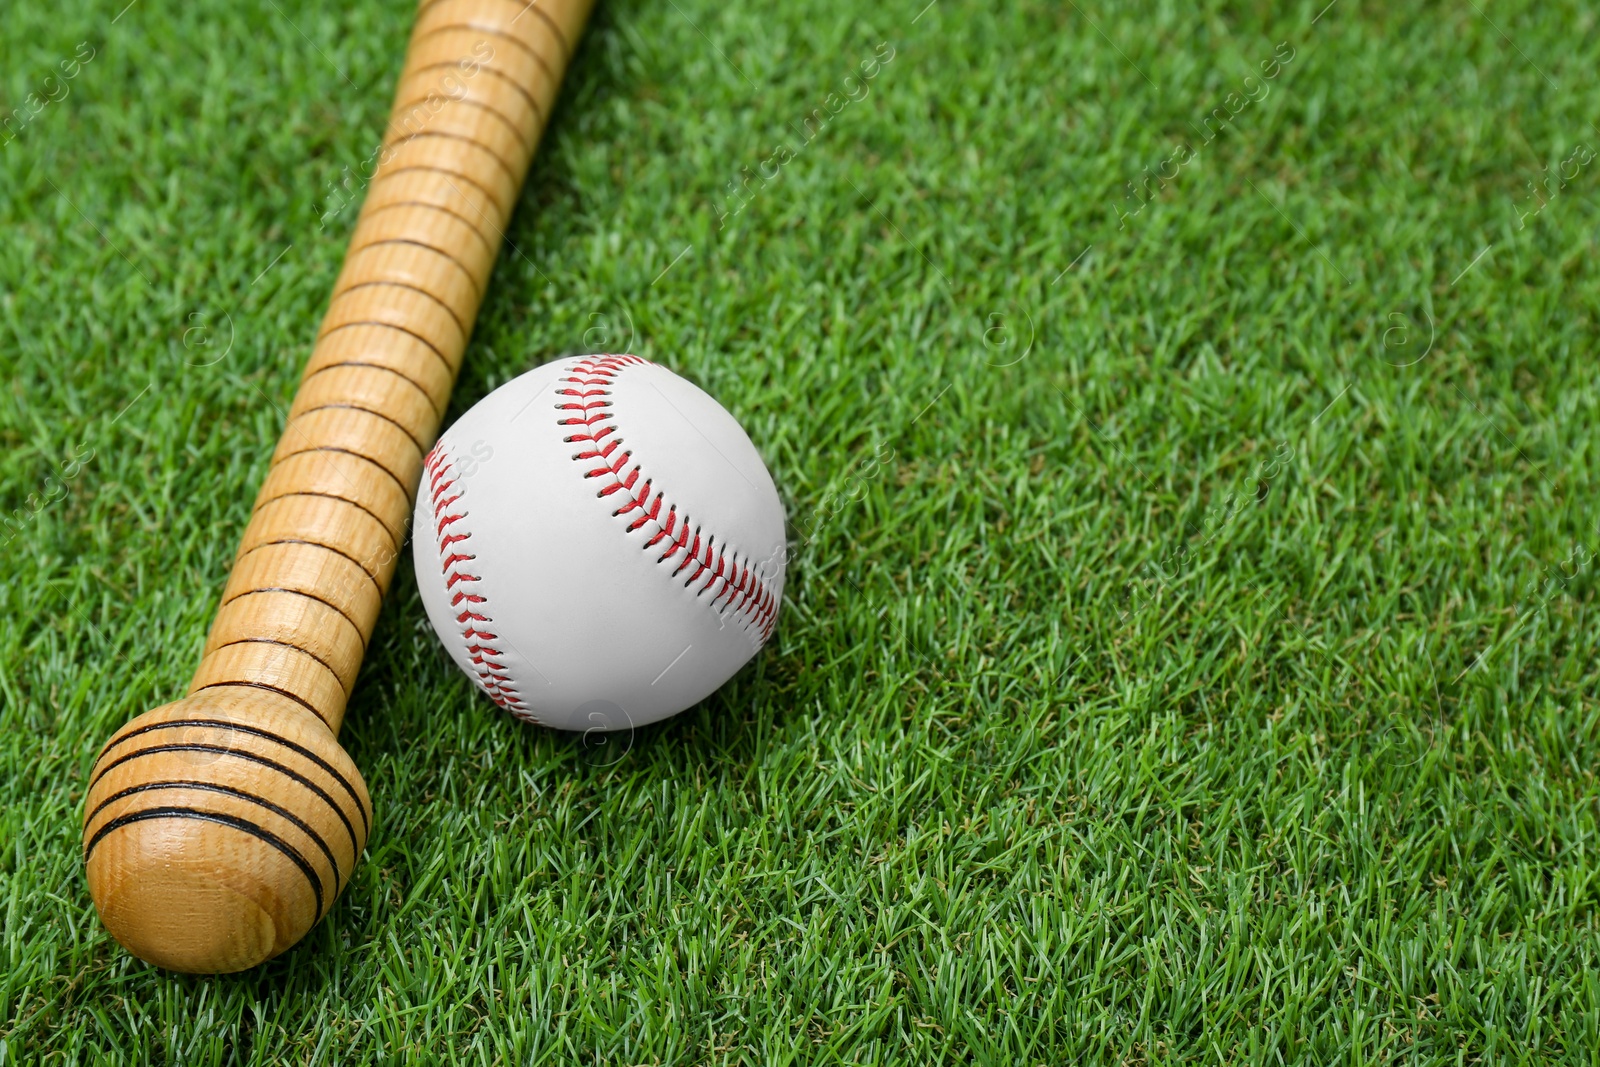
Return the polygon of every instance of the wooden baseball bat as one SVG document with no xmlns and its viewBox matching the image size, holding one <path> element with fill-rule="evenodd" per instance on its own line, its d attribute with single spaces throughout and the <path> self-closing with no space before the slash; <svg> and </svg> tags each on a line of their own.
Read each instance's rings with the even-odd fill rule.
<svg viewBox="0 0 1600 1067">
<path fill-rule="evenodd" d="M 90 773 L 82 841 L 90 891 L 106 928 L 133 954 L 166 968 L 199 974 L 243 970 L 287 950 L 330 909 L 364 849 L 374 816 L 365 782 L 335 738 L 403 541 L 425 454 L 431 447 L 515 201 L 593 0 L 421 0 L 390 120 L 344 265 L 235 561 L 188 696 L 135 718 L 109 740 Z"/>
</svg>

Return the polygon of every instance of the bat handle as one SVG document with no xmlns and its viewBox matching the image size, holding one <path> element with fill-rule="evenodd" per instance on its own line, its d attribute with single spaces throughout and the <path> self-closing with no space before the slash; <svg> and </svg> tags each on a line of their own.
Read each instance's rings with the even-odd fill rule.
<svg viewBox="0 0 1600 1067">
<path fill-rule="evenodd" d="M 111 737 L 89 774 L 83 837 L 89 888 L 105 925 L 134 955 L 173 970 L 208 973 L 242 970 L 286 950 L 326 913 L 353 874 L 372 827 L 372 804 L 362 777 L 336 737 L 404 539 L 425 455 L 432 444 L 525 172 L 544 127 L 591 0 L 422 0 L 382 148 L 352 180 L 367 193 L 343 268 L 244 536 L 188 697 L 138 716 Z"/>
</svg>

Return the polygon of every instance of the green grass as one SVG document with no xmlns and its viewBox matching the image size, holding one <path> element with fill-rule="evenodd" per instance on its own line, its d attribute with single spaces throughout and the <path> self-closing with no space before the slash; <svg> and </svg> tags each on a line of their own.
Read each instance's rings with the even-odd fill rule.
<svg viewBox="0 0 1600 1067">
<path fill-rule="evenodd" d="M 31 3 L 0 19 L 0 115 L 87 39 L 95 56 L 0 152 L 0 501 L 12 524 L 0 563 L 0 1063 L 723 1063 L 1594 1062 L 1600 1045 L 1600 707 L 1596 620 L 1599 159 L 1588 163 L 1533 217 L 1527 184 L 1600 140 L 1595 13 L 1581 3 L 1265 5 L 958 4 L 607 2 L 596 15 L 517 215 L 452 405 L 451 419 L 500 382 L 560 353 L 627 348 L 686 373 L 740 416 L 771 465 L 795 531 L 787 598 L 773 644 L 703 707 L 607 745 L 521 726 L 478 697 L 432 639 L 404 558 L 342 736 L 371 785 L 380 821 L 351 887 L 305 942 L 257 972 L 208 980 L 164 974 L 125 955 L 98 924 L 81 875 L 78 832 L 86 770 L 111 729 L 184 689 L 343 250 L 353 211 L 322 221 L 329 185 L 373 150 L 409 28 L 403 1 L 201 0 Z M 808 146 L 802 123 L 883 41 L 895 56 Z M 1208 146 L 1196 130 L 1283 41 L 1294 55 Z M 719 227 L 726 185 L 788 143 L 793 157 Z M 1124 191 L 1188 141 L 1186 162 L 1140 212 Z"/>
</svg>

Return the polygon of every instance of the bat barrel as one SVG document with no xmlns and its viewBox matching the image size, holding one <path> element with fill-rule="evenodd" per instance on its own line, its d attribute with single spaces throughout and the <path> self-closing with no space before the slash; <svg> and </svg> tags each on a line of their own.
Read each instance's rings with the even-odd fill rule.
<svg viewBox="0 0 1600 1067">
<path fill-rule="evenodd" d="M 349 880 L 369 834 L 373 812 L 365 783 L 335 738 L 406 534 L 425 454 L 433 442 L 527 167 L 542 133 L 592 0 L 422 0 L 384 139 L 340 276 L 247 528 L 187 698 L 135 718 L 112 738 L 92 768 L 85 809 L 84 850 L 91 894 L 108 929 L 135 955 L 174 970 L 205 973 L 244 969 L 286 950 L 326 913 Z"/>
</svg>

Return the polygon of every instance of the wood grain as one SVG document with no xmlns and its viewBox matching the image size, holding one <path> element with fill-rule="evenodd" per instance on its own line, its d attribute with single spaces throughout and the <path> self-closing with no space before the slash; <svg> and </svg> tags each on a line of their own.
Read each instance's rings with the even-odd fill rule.
<svg viewBox="0 0 1600 1067">
<path fill-rule="evenodd" d="M 108 742 L 91 770 L 84 817 L 84 855 L 91 894 L 107 928 L 131 953 L 163 967 L 197 974 L 245 969 L 285 951 L 325 915 L 351 877 L 372 827 L 372 805 L 362 777 L 336 738 L 404 538 L 425 454 L 434 440 L 511 212 L 593 0 L 422 0 L 377 163 L 322 325 L 246 529 L 188 696 L 130 721 Z"/>
</svg>

